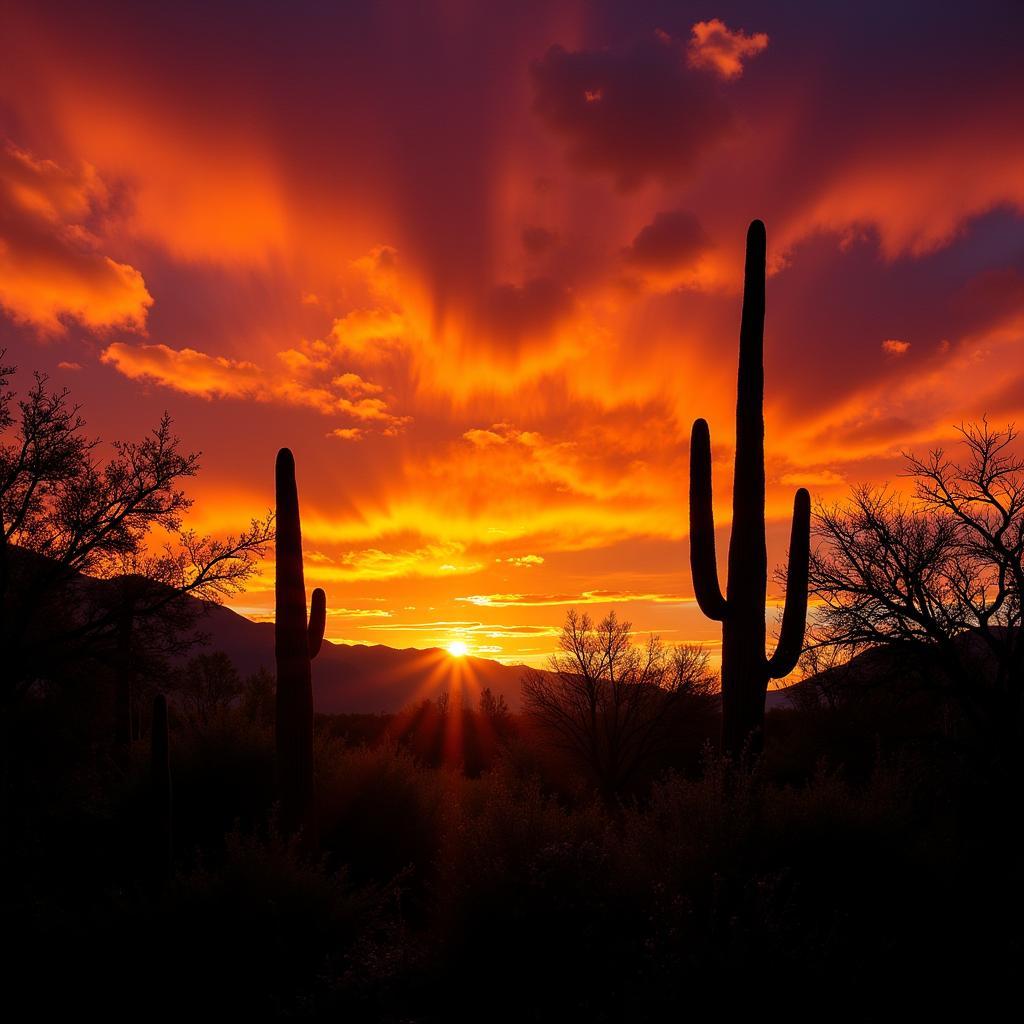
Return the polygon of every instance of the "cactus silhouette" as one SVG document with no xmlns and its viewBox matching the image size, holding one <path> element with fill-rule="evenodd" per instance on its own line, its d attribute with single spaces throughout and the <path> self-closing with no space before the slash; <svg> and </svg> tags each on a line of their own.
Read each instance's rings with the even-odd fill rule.
<svg viewBox="0 0 1024 1024">
<path fill-rule="evenodd" d="M 154 833 L 154 869 L 159 878 L 170 875 L 173 859 L 173 800 L 169 753 L 168 712 L 166 698 L 162 693 L 154 696 L 152 716 L 150 744 L 150 772 Z"/>
<path fill-rule="evenodd" d="M 695 420 L 691 436 L 690 501 L 691 568 L 696 599 L 705 616 L 722 623 L 722 671 L 723 751 L 735 758 L 759 752 L 763 742 L 764 705 L 768 681 L 786 676 L 795 666 L 802 648 L 807 607 L 810 501 L 806 488 L 797 490 L 794 502 L 785 605 L 777 649 L 770 658 L 765 656 L 767 572 L 765 515 L 763 327 L 764 323 L 766 238 L 763 222 L 754 220 L 748 229 L 739 357 L 732 531 L 729 549 L 727 593 L 723 598 L 718 579 L 712 499 L 710 432 L 705 419 Z"/>
<path fill-rule="evenodd" d="M 277 669 L 276 719 L 276 744 L 281 803 L 281 826 L 287 834 L 305 828 L 308 837 L 313 790 L 313 714 L 311 660 L 319 651 L 322 643 L 326 617 L 326 596 L 321 588 L 313 591 L 308 623 L 303 568 L 301 532 L 294 459 L 290 449 L 284 448 L 279 451 L 276 462 L 276 595 L 275 650 Z"/>
</svg>

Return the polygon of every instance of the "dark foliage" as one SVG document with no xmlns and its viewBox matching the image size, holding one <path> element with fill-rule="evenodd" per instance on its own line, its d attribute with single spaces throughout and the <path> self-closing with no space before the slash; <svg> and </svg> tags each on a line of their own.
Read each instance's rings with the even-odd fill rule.
<svg viewBox="0 0 1024 1024">
<path fill-rule="evenodd" d="M 113 442 L 104 461 L 101 442 L 86 435 L 84 422 L 66 390 L 53 390 L 46 376 L 38 374 L 23 399 L 8 385 L 15 368 L 3 365 L 0 351 L 0 644 L 5 656 L 0 682 L 0 713 L 23 698 L 32 686 L 77 685 L 84 669 L 92 683 L 103 672 L 111 690 L 115 740 L 124 749 L 138 731 L 136 719 L 145 705 L 134 692 L 142 677 L 159 669 L 161 656 L 186 650 L 199 639 L 194 630 L 197 609 L 241 589 L 273 534 L 271 515 L 225 540 L 199 535 L 185 526 L 184 517 L 192 504 L 180 485 L 199 470 L 199 452 L 183 452 L 167 415 L 141 442 Z M 153 532 L 171 538 L 162 548 L 153 549 Z"/>
<path fill-rule="evenodd" d="M 956 461 L 940 448 L 923 457 L 906 455 L 907 475 L 915 481 L 915 493 L 907 498 L 885 488 L 857 487 L 848 501 L 818 508 L 815 517 L 816 546 L 811 559 L 810 584 L 821 605 L 811 634 L 809 656 L 838 662 L 822 676 L 832 700 L 844 698 L 851 687 L 882 689 L 907 701 L 927 700 L 946 714 L 948 736 L 972 747 L 974 756 L 988 758 L 991 770 L 1002 774 L 1017 757 L 1024 728 L 1024 462 L 1016 452 L 1014 428 L 998 431 L 983 422 L 961 428 L 961 459 Z"/>
<path fill-rule="evenodd" d="M 125 1001 L 139 1000 L 174 977 L 164 997 L 169 1007 L 314 1019 L 431 1020 L 653 1020 L 711 1009 L 726 1018 L 758 1007 L 765 991 L 785 983 L 788 1017 L 820 1020 L 822 998 L 845 997 L 829 1013 L 838 1020 L 876 1020 L 878 997 L 889 1010 L 908 999 L 923 1013 L 919 977 L 945 978 L 939 1010 L 956 1006 L 957 990 L 971 994 L 974 1013 L 992 1009 L 1000 982 L 1020 954 L 1021 867 L 1010 808 L 1020 780 L 978 783 L 968 764 L 947 754 L 923 704 L 894 720 L 890 707 L 870 701 L 769 712 L 767 756 L 753 772 L 737 778 L 710 753 L 689 778 L 672 771 L 653 780 L 636 798 L 613 806 L 534 771 L 545 763 L 543 735 L 509 719 L 510 738 L 478 777 L 427 763 L 393 730 L 417 715 L 319 718 L 314 753 L 318 853 L 306 852 L 277 831 L 273 731 L 248 717 L 243 701 L 204 720 L 169 715 L 169 763 L 174 785 L 174 859 L 171 879 L 154 885 L 151 869 L 152 770 L 148 751 L 124 768 L 109 758 L 66 696 L 30 698 L 19 710 L 4 853 L 6 925 L 17 938 L 8 997 L 30 996 L 38 1013 L 107 1005 L 112 984 Z M 58 964 L 63 985 L 46 984 Z"/>
</svg>

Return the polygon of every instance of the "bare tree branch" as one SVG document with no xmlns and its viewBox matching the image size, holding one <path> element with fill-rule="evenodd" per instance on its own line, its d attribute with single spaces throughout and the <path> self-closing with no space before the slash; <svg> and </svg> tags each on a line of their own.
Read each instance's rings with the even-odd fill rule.
<svg viewBox="0 0 1024 1024">
<path fill-rule="evenodd" d="M 884 488 L 856 487 L 847 502 L 815 509 L 815 532 L 818 543 L 811 557 L 810 587 L 819 604 L 806 649 L 840 648 L 851 654 L 869 647 L 915 644 L 935 657 L 929 683 L 954 698 L 972 720 L 987 720 L 995 727 L 1019 730 L 1024 689 L 1024 647 L 1021 636 L 1024 579 L 1024 460 L 1015 451 L 1017 433 L 1012 425 L 997 431 L 985 421 L 960 427 L 962 458 L 957 462 L 939 447 L 922 456 L 905 452 L 906 474 L 916 482 L 913 499 L 905 499 Z"/>
<path fill-rule="evenodd" d="M 633 645 L 631 623 L 619 621 L 613 611 L 596 624 L 587 614 L 569 610 L 559 640 L 559 651 L 549 659 L 549 672 L 528 671 L 522 682 L 525 709 L 565 752 L 584 765 L 606 798 L 613 798 L 660 748 L 673 718 L 686 698 L 708 698 L 714 691 L 714 677 L 709 670 L 707 651 L 695 645 L 667 649 L 658 637 L 652 635 L 644 646 Z"/>
<path fill-rule="evenodd" d="M 236 535 L 222 539 L 202 536 L 184 526 L 184 517 L 193 504 L 180 485 L 199 471 L 199 452 L 183 452 L 168 415 L 140 442 L 115 441 L 107 458 L 101 458 L 101 441 L 87 437 L 79 406 L 71 403 L 68 391 L 52 389 L 46 376 L 36 373 L 32 387 L 21 401 L 8 385 L 15 368 L 5 365 L 0 351 L 0 604 L 3 614 L 0 636 L 6 654 L 0 691 L 6 700 L 15 698 L 36 680 L 60 673 L 66 666 L 91 658 L 107 661 L 125 649 L 125 623 L 145 638 L 150 652 L 188 646 L 184 631 L 193 624 L 197 606 L 187 596 L 213 603 L 245 587 L 274 532 L 271 512 Z M 154 534 L 165 536 L 162 546 L 154 542 Z"/>
</svg>

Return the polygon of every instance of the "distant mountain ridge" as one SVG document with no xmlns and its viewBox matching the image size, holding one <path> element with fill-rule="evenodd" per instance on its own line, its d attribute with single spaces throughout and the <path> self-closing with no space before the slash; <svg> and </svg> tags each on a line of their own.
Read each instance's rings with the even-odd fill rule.
<svg viewBox="0 0 1024 1024">
<path fill-rule="evenodd" d="M 520 706 L 520 680 L 527 667 L 520 665 L 506 665 L 492 660 L 468 656 L 454 657 L 441 648 L 397 649 L 382 645 L 363 646 L 335 643 L 325 640 L 317 658 L 312 662 L 315 711 L 323 713 L 357 712 L 368 713 L 397 711 L 411 703 L 448 691 L 454 703 L 465 699 L 475 708 L 481 690 L 488 686 L 496 696 L 502 695 L 512 711 Z M 209 643 L 198 651 L 224 651 L 244 677 L 262 668 L 274 673 L 274 623 L 253 621 L 224 606 L 213 606 L 196 625 L 211 638 Z"/>
</svg>

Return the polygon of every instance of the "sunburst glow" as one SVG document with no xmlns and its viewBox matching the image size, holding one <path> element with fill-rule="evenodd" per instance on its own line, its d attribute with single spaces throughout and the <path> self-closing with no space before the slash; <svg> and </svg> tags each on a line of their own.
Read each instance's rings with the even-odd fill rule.
<svg viewBox="0 0 1024 1024">
<path fill-rule="evenodd" d="M 466 655 L 468 651 L 467 645 L 462 641 L 457 640 L 451 642 L 448 646 L 448 653 L 453 657 L 462 657 Z"/>
</svg>

